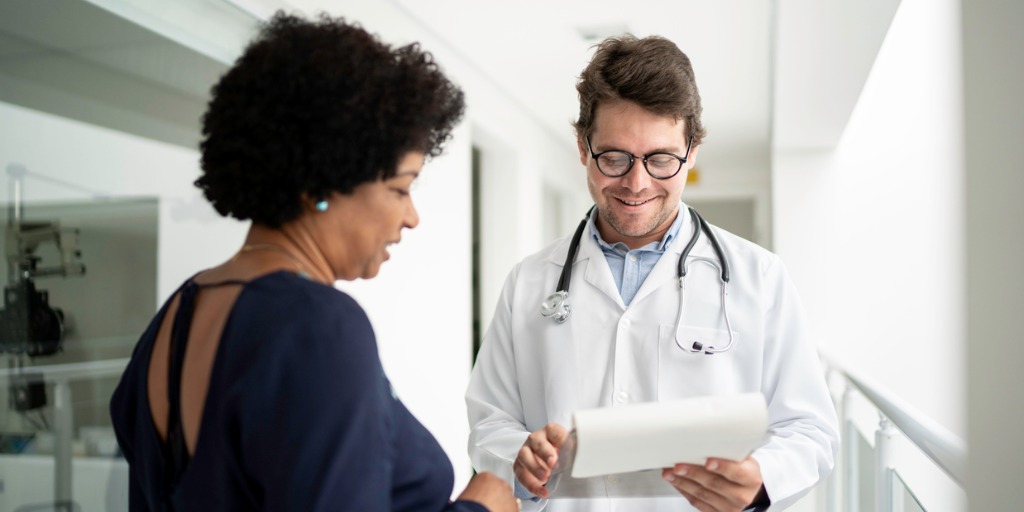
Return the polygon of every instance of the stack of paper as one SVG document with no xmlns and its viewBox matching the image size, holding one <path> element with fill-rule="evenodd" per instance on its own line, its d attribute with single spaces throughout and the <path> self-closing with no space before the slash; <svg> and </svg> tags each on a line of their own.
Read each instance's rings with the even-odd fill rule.
<svg viewBox="0 0 1024 512">
<path fill-rule="evenodd" d="M 680 463 L 703 464 L 709 456 L 741 461 L 763 442 L 767 427 L 767 410 L 761 393 L 751 393 L 742 395 L 702 397 L 670 402 L 647 403 L 621 407 L 581 410 L 574 413 L 572 435 L 562 448 L 553 476 L 548 485 L 553 497 L 610 496 L 645 496 L 678 494 L 661 479 L 661 469 Z M 601 478 L 606 475 L 619 475 L 615 477 Z"/>
</svg>

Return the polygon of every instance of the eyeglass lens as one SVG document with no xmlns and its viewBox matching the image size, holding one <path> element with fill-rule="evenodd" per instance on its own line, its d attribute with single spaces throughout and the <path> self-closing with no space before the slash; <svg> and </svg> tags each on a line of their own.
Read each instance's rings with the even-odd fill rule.
<svg viewBox="0 0 1024 512">
<path fill-rule="evenodd" d="M 610 175 L 621 175 L 627 173 L 633 164 L 635 157 L 625 151 L 611 150 L 598 155 L 597 162 L 599 169 L 603 172 Z M 656 153 L 647 156 L 645 163 L 647 170 L 652 176 L 662 178 L 670 177 L 678 172 L 682 165 L 682 161 L 673 155 L 665 153 Z"/>
<path fill-rule="evenodd" d="M 587 143 L 593 158 L 595 158 L 598 169 L 608 177 L 619 177 L 628 173 L 632 167 L 637 157 L 628 152 L 621 150 L 608 150 L 595 154 L 590 143 L 589 137 L 587 137 Z M 659 179 L 667 179 L 677 175 L 686 159 L 675 154 L 663 152 L 655 152 L 642 157 L 642 161 L 648 173 L 653 177 Z M 690 148 L 688 143 L 687 156 Z"/>
</svg>

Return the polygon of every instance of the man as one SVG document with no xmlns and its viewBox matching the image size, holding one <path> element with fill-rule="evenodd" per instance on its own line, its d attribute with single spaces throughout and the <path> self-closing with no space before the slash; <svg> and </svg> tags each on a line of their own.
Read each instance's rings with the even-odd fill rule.
<svg viewBox="0 0 1024 512">
<path fill-rule="evenodd" d="M 680 202 L 688 171 L 694 164 L 705 133 L 700 120 L 701 104 L 689 59 L 667 39 L 624 37 L 605 40 L 579 79 L 580 114 L 576 123 L 577 145 L 595 207 L 582 229 L 576 255 L 570 256 L 568 237 L 523 260 L 509 275 L 474 369 L 467 395 L 471 432 L 469 451 L 475 468 L 512 477 L 525 506 L 550 510 L 628 510 L 645 511 L 781 509 L 795 501 L 830 473 L 838 443 L 836 419 L 813 344 L 805 330 L 797 294 L 777 256 L 710 224 L 703 232 L 700 219 Z M 761 392 L 768 409 L 768 434 L 764 443 L 744 460 L 709 459 L 703 464 L 678 464 L 662 471 L 661 477 L 679 493 L 678 497 L 549 500 L 546 488 L 574 410 L 748 392 Z M 548 298 L 559 284 L 567 257 L 572 257 L 568 317 Z M 678 278 L 678 262 L 685 251 L 685 279 Z M 614 478 L 607 478 L 605 493 L 614 497 Z"/>
</svg>

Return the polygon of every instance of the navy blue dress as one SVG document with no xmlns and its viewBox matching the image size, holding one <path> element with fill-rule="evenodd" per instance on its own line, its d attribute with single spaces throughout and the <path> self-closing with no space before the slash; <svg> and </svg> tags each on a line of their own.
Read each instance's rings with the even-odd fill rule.
<svg viewBox="0 0 1024 512">
<path fill-rule="evenodd" d="M 177 469 L 153 423 L 147 396 L 147 371 L 156 335 L 167 309 L 166 303 L 141 337 L 111 401 L 111 414 L 116 436 L 130 468 L 130 510 L 150 510 L 431 511 L 486 512 L 481 504 L 467 501 L 448 502 L 454 480 L 452 465 L 435 439 L 395 397 L 380 363 L 375 337 L 365 312 L 351 297 L 335 289 L 283 271 L 266 275 L 245 284 L 226 322 L 212 370 L 194 455 Z M 201 293 L 203 287 L 190 280 L 178 291 L 183 295 Z M 184 297 L 178 313 L 186 308 Z"/>
</svg>

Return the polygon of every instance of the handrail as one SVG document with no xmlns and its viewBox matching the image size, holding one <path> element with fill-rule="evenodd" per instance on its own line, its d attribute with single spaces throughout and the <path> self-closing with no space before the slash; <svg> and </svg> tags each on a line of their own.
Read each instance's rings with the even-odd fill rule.
<svg viewBox="0 0 1024 512">
<path fill-rule="evenodd" d="M 21 367 L 12 369 L 4 368 L 0 370 L 0 378 L 22 374 L 42 374 L 45 381 L 67 381 L 121 375 L 130 359 L 128 358 L 113 359 L 57 364 Z"/>
<path fill-rule="evenodd" d="M 72 455 L 73 415 L 70 383 L 76 380 L 115 376 L 121 374 L 129 362 L 129 358 L 104 360 L 0 369 L 0 378 L 21 375 L 39 375 L 45 381 L 53 383 L 53 428 L 55 441 L 54 448 L 54 500 L 59 503 L 70 503 L 72 496 Z"/>
<path fill-rule="evenodd" d="M 967 447 L 962 439 L 915 408 L 889 393 L 866 377 L 860 375 L 846 367 L 834 357 L 824 352 L 820 352 L 821 357 L 830 368 L 840 373 L 852 384 L 915 445 L 961 486 L 966 485 Z"/>
</svg>

